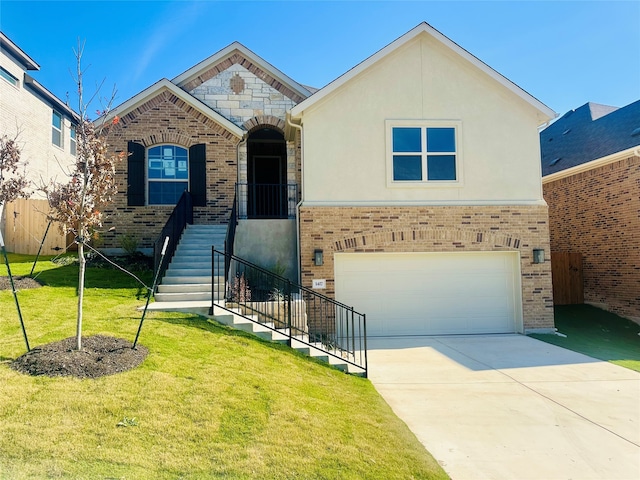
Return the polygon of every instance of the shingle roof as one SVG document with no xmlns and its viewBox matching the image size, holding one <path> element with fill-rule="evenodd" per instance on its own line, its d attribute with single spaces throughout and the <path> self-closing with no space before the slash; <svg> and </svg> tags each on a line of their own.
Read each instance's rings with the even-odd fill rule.
<svg viewBox="0 0 640 480">
<path fill-rule="evenodd" d="M 640 145 L 640 100 L 621 108 L 592 103 L 588 103 L 574 110 L 568 112 L 540 133 L 542 164 L 542 172 L 544 176 L 573 167 Z"/>
</svg>

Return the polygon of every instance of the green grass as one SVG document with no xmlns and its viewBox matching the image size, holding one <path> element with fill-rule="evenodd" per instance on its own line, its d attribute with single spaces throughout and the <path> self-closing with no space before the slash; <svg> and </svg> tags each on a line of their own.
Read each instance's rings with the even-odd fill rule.
<svg viewBox="0 0 640 480">
<path fill-rule="evenodd" d="M 101 478 L 180 479 L 238 478 L 373 479 L 447 478 L 446 474 L 387 405 L 368 380 L 344 374 L 283 347 L 265 342 L 194 315 L 171 313 L 149 313 L 139 341 L 151 351 L 140 367 L 125 373 L 92 380 L 24 376 L 10 369 L 7 363 L 26 351 L 10 291 L 0 291 L 0 479 L 62 478 L 93 479 Z M 77 266 L 58 267 L 46 260 L 37 265 L 38 279 L 47 286 L 18 293 L 32 347 L 74 335 Z M 133 340 L 141 315 L 135 308 L 143 303 L 144 292 L 126 275 L 110 270 L 88 269 L 84 322 L 85 335 L 106 334 Z M 30 272 L 32 257 L 12 256 L 11 271 L 19 276 Z"/>
<path fill-rule="evenodd" d="M 640 325 L 611 313 L 589 305 L 555 306 L 555 324 L 559 332 L 567 336 L 566 338 L 555 335 L 548 335 L 532 334 L 534 338 L 625 367 L 640 372 Z"/>
</svg>

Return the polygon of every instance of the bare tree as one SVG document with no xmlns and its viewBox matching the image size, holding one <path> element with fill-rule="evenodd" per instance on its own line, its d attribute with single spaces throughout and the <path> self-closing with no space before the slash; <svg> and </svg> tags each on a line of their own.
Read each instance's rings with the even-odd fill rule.
<svg viewBox="0 0 640 480">
<path fill-rule="evenodd" d="M 26 189 L 29 184 L 26 178 L 24 170 L 26 163 L 22 163 L 20 157 L 21 153 L 17 142 L 17 138 L 10 139 L 7 135 L 0 136 L 0 208 L 20 197 L 27 197 Z"/>
<path fill-rule="evenodd" d="M 78 248 L 79 273 L 76 333 L 78 351 L 82 349 L 82 331 L 84 287 L 86 264 L 84 248 L 96 230 L 102 226 L 103 215 L 101 210 L 112 201 L 117 191 L 115 176 L 116 164 L 124 157 L 124 153 L 118 155 L 110 153 L 106 138 L 107 131 L 119 122 L 117 115 L 110 124 L 90 122 L 87 111 L 91 102 L 99 94 L 99 85 L 96 92 L 86 104 L 84 99 L 82 59 L 84 44 L 78 43 L 78 48 L 75 52 L 77 70 L 74 78 L 77 87 L 79 119 L 76 129 L 76 162 L 68 173 L 69 179 L 67 183 L 52 182 L 42 188 L 48 198 L 50 209 L 49 217 L 58 222 L 63 233 L 73 232 Z M 110 109 L 115 93 L 115 89 L 104 110 L 97 112 L 105 118 Z"/>
</svg>

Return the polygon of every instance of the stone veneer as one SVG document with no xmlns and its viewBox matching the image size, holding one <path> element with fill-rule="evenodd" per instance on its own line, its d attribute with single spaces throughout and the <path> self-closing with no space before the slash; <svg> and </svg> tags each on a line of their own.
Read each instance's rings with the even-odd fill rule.
<svg viewBox="0 0 640 480">
<path fill-rule="evenodd" d="M 584 293 L 585 302 L 592 303 L 620 315 L 640 322 L 640 158 L 630 157 L 607 165 L 543 184 L 544 196 L 549 206 L 551 247 L 551 252 L 577 252 L 583 255 Z"/>
<path fill-rule="evenodd" d="M 397 207 L 308 207 L 302 206 L 300 210 L 301 276 L 303 285 L 311 287 L 313 277 L 327 279 L 327 290 L 322 292 L 333 298 L 335 294 L 334 261 L 333 257 L 335 252 L 442 252 L 465 251 L 519 251 L 521 264 L 524 330 L 549 329 L 554 328 L 551 270 L 549 258 L 549 235 L 547 206 L 450 206 L 418 207 L 409 206 Z M 545 248 L 546 260 L 544 264 L 534 264 L 532 260 L 532 248 Z M 313 266 L 313 249 L 322 249 L 324 253 L 324 266 Z"/>
<path fill-rule="evenodd" d="M 264 115 L 284 119 L 286 111 L 295 106 L 296 102 L 239 64 L 233 64 L 188 92 L 203 102 L 232 122 L 241 127 L 249 120 L 256 116 Z M 232 88 L 231 81 L 236 75 L 244 81 L 244 89 L 239 93 L 235 93 Z"/>
<path fill-rule="evenodd" d="M 122 117 L 119 124 L 111 131 L 107 139 L 111 148 L 116 152 L 127 151 L 127 141 L 133 141 L 148 147 L 156 144 L 169 143 L 188 148 L 195 144 L 206 143 L 207 185 L 207 207 L 194 207 L 194 222 L 204 224 L 222 224 L 227 222 L 233 202 L 237 172 L 237 145 L 240 140 L 222 127 L 166 90 Z M 106 212 L 105 231 L 114 226 L 116 231 L 104 233 L 104 248 L 118 248 L 120 235 L 129 234 L 138 239 L 140 248 L 150 248 L 173 210 L 173 206 L 127 206 L 127 160 L 119 164 L 116 173 L 118 191 L 113 204 Z"/>
</svg>

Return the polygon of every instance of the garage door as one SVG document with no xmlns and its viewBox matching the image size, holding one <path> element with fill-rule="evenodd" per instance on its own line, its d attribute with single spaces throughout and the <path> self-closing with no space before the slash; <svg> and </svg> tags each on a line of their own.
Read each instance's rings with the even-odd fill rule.
<svg viewBox="0 0 640 480">
<path fill-rule="evenodd" d="M 336 299 L 367 315 L 367 333 L 372 336 L 493 333 L 509 333 L 522 331 L 522 315 L 519 258 L 517 252 L 462 252 L 458 253 L 387 253 L 335 254 L 335 273 Z"/>
</svg>

